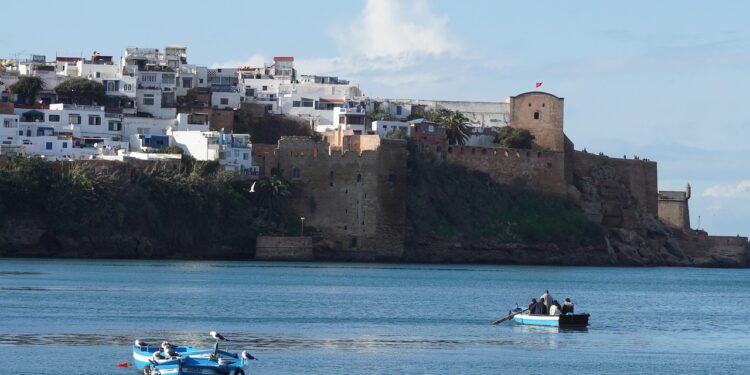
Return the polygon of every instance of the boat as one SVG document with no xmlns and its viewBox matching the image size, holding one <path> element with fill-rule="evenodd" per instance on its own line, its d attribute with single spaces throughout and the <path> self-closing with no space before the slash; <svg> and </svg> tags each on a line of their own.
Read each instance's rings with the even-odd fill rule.
<svg viewBox="0 0 750 375">
<path fill-rule="evenodd" d="M 513 321 L 518 324 L 542 326 L 563 327 L 587 327 L 590 314 L 587 313 L 579 314 L 547 315 L 539 315 L 529 314 L 525 311 L 516 311 L 512 318 Z"/>
<path fill-rule="evenodd" d="M 135 364 L 141 375 L 245 375 L 251 361 L 256 359 L 249 353 L 243 350 L 240 354 L 219 349 L 219 342 L 227 339 L 215 332 L 211 332 L 211 336 L 215 338 L 216 342 L 213 349 L 197 349 L 190 346 L 177 346 L 166 341 L 158 345 L 149 344 L 139 340 L 135 340 L 132 350 Z"/>
</svg>

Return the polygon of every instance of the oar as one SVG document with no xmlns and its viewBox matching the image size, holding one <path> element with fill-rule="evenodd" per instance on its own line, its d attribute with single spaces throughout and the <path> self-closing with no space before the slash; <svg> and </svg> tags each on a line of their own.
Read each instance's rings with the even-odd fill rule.
<svg viewBox="0 0 750 375">
<path fill-rule="evenodd" d="M 509 315 L 505 317 L 499 319 L 493 322 L 492 321 L 492 325 L 496 325 L 504 322 L 511 319 L 516 315 L 520 314 L 524 312 L 529 311 L 528 309 L 517 312 L 513 313 L 510 313 L 509 311 Z"/>
</svg>

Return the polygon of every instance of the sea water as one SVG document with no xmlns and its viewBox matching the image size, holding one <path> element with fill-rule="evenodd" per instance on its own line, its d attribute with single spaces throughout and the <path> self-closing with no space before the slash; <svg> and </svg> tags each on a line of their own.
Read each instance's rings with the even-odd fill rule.
<svg viewBox="0 0 750 375">
<path fill-rule="evenodd" d="M 117 368 L 115 363 L 132 360 L 131 345 L 136 338 L 154 342 L 164 341 L 201 347 L 213 345 L 207 332 L 215 330 L 233 340 L 225 344 L 229 350 L 247 350 L 257 357 L 250 374 L 488 374 L 511 373 L 575 374 L 582 373 L 741 373 L 750 357 L 750 320 L 748 316 L 750 296 L 750 269 L 557 267 L 482 265 L 434 265 L 187 261 L 49 260 L 0 259 L 0 374 L 135 374 L 134 368 Z M 494 326 L 489 323 L 506 314 L 512 304 L 527 305 L 531 297 L 539 297 L 546 288 L 558 301 L 570 296 L 579 312 L 591 313 L 589 329 L 568 331 L 504 323 Z"/>
</svg>

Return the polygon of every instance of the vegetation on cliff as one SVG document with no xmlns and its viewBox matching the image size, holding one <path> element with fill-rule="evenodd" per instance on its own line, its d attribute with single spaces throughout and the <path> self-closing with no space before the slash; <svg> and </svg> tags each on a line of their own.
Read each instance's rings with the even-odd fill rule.
<svg viewBox="0 0 750 375">
<path fill-rule="evenodd" d="M 409 169 L 407 185 L 407 241 L 411 243 L 421 243 L 440 240 L 461 242 L 465 246 L 481 243 L 552 243 L 564 246 L 581 246 L 603 244 L 604 235 L 601 228 L 587 219 L 580 208 L 566 199 L 525 190 L 521 187 L 498 184 L 484 173 L 469 170 L 462 166 L 425 159 L 411 151 L 408 163 Z"/>
<path fill-rule="evenodd" d="M 235 113 L 234 130 L 235 133 L 241 133 L 250 134 L 252 143 L 267 144 L 276 144 L 282 136 L 306 136 L 318 140 L 321 138 L 319 133 L 315 132 L 308 123 L 290 116 L 274 116 L 264 115 L 260 116 L 253 114 L 251 110 L 244 107 Z"/>
<path fill-rule="evenodd" d="M 55 89 L 56 94 L 61 98 L 69 99 L 73 104 L 86 105 L 103 105 L 106 100 L 106 95 L 104 86 L 100 82 L 85 78 L 74 78 L 61 82 Z"/>
<path fill-rule="evenodd" d="M 240 257 L 251 256 L 257 234 L 286 234 L 295 231 L 294 222 L 269 209 L 263 200 L 267 197 L 261 183 L 257 194 L 249 193 L 250 182 L 226 177 L 215 162 L 198 162 L 186 157 L 180 169 L 174 170 L 163 165 L 142 169 L 124 169 L 108 175 L 93 173 L 89 164 L 72 162 L 54 163 L 31 158 L 12 158 L 0 162 L 0 225 L 7 240 L 10 226 L 17 232 L 41 233 L 39 239 L 20 239 L 21 243 L 45 249 L 48 256 L 67 251 L 97 251 L 101 248 L 112 248 L 118 251 L 110 256 L 128 257 L 217 257 L 216 249 L 232 249 L 225 252 Z M 24 254 L 24 250 L 10 241 L 2 241 L 0 255 Z"/>
<path fill-rule="evenodd" d="M 509 148 L 526 149 L 530 149 L 535 138 L 528 129 L 523 129 L 513 128 L 509 126 L 504 127 L 500 128 L 495 138 L 494 143 L 498 144 L 502 147 Z"/>
</svg>

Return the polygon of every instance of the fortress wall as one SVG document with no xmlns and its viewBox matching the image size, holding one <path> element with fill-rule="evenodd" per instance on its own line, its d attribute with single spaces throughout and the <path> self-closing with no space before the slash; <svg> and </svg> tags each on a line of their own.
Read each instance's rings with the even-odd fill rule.
<svg viewBox="0 0 750 375">
<path fill-rule="evenodd" d="M 637 219 L 638 212 L 644 212 L 654 216 L 658 216 L 657 166 L 656 161 L 621 159 L 575 151 L 573 156 L 574 184 L 581 191 L 583 198 L 582 206 L 589 217 L 593 220 L 606 225 L 631 227 L 637 225 Z"/>
<path fill-rule="evenodd" d="M 406 152 L 405 142 L 384 142 L 377 151 L 351 152 L 334 152 L 328 155 L 328 143 L 320 142 L 281 139 L 276 155 L 278 166 L 284 177 L 293 184 L 293 193 L 286 208 L 290 215 L 305 217 L 305 224 L 316 228 L 324 240 L 319 246 L 337 251 L 344 251 L 351 259 L 374 259 L 400 256 L 403 250 L 405 210 Z"/>
<path fill-rule="evenodd" d="M 420 152 L 438 160 L 460 164 L 470 169 L 486 173 L 497 182 L 505 184 L 522 183 L 528 188 L 552 194 L 566 195 L 565 168 L 565 160 L 564 153 L 552 151 L 458 146 L 436 146 L 420 145 Z"/>
<path fill-rule="evenodd" d="M 666 223 L 676 228 L 684 230 L 690 230 L 689 217 L 689 209 L 686 201 L 666 200 L 658 200 L 658 217 Z"/>
</svg>

